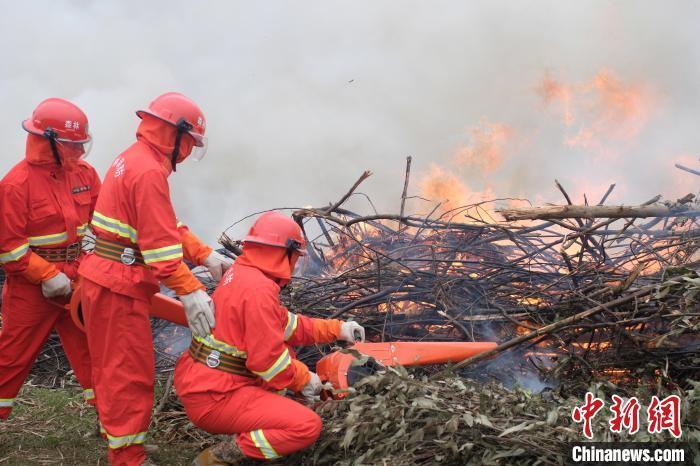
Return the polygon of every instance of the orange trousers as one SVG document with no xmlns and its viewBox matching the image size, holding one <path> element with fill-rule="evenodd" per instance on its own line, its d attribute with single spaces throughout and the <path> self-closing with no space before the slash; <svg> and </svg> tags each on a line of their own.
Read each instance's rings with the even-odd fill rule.
<svg viewBox="0 0 700 466">
<path fill-rule="evenodd" d="M 83 313 L 92 363 L 94 387 L 97 400 L 96 405 L 103 433 L 108 443 L 108 456 L 110 464 L 122 466 L 139 466 L 145 459 L 144 444 L 153 406 L 154 372 L 154 355 L 148 303 L 112 291 L 82 277 L 81 284 Z"/>
<path fill-rule="evenodd" d="M 71 366 L 84 392 L 85 399 L 94 405 L 94 394 L 92 388 L 90 359 L 85 334 L 73 324 L 69 314 L 66 310 L 46 300 L 41 293 L 41 286 L 31 284 L 22 279 L 9 275 L 6 279 L 2 292 L 2 328 L 0 332 L 0 419 L 7 419 L 11 412 L 16 396 L 27 377 L 40 351 L 54 329 L 58 334 Z"/>
<path fill-rule="evenodd" d="M 179 396 L 189 418 L 198 427 L 212 434 L 237 434 L 236 441 L 242 452 L 250 458 L 268 460 L 285 456 L 308 447 L 316 441 L 320 433 L 322 425 L 320 417 L 314 412 L 298 402 L 256 386 L 245 386 L 228 393 L 198 393 Z"/>
</svg>

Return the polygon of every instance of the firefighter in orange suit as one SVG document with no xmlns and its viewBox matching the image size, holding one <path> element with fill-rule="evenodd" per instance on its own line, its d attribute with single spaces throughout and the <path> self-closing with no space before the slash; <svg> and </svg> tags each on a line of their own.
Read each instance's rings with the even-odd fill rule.
<svg viewBox="0 0 700 466">
<path fill-rule="evenodd" d="M 179 359 L 175 373 L 175 387 L 189 417 L 196 426 L 214 434 L 236 434 L 235 442 L 228 441 L 203 451 L 195 460 L 195 466 L 235 464 L 251 459 L 269 460 L 285 456 L 308 447 L 318 438 L 321 427 L 320 417 L 307 407 L 276 392 L 287 389 L 313 400 L 321 391 L 321 379 L 294 356 L 293 346 L 342 340 L 352 342 L 357 338 L 364 340 L 364 330 L 358 323 L 310 318 L 290 312 L 279 302 L 279 292 L 289 281 L 297 259 L 304 249 L 304 240 L 299 226 L 290 218 L 275 212 L 269 212 L 258 218 L 244 241 L 243 253 L 225 275 L 213 296 L 216 307 L 217 326 L 212 333 L 203 338 L 195 336 L 188 352 Z"/>
<path fill-rule="evenodd" d="M 39 352 L 53 329 L 57 331 L 74 372 L 83 388 L 85 399 L 94 404 L 90 362 L 86 337 L 73 323 L 63 305 L 72 291 L 71 281 L 76 279 L 78 266 L 83 257 L 81 242 L 92 216 L 101 181 L 95 169 L 82 159 L 87 155 L 91 141 L 87 117 L 80 108 L 63 99 L 51 98 L 39 103 L 30 118 L 21 123 L 27 133 L 25 159 L 18 163 L 0 182 L 0 261 L 7 275 L 2 297 L 2 328 L 0 332 L 0 419 L 6 419 L 10 414 L 17 394 Z"/>
<path fill-rule="evenodd" d="M 144 443 L 153 401 L 154 359 L 148 300 L 159 290 L 159 282 L 174 290 L 182 302 L 192 334 L 206 336 L 215 325 L 213 305 L 202 284 L 193 276 L 183 259 L 208 268 L 214 278 L 219 280 L 231 263 L 229 259 L 214 252 L 177 220 L 170 199 L 168 177 L 192 152 L 192 158 L 201 159 L 206 149 L 204 114 L 194 102 L 182 94 L 171 92 L 159 96 L 144 110 L 136 112 L 141 119 L 136 135 L 136 142 L 118 156 L 107 171 L 91 224 L 96 236 L 95 251 L 80 266 L 83 310 L 91 358 L 98 412 L 104 436 L 107 440 L 110 465 L 140 465 L 146 463 Z"/>
</svg>

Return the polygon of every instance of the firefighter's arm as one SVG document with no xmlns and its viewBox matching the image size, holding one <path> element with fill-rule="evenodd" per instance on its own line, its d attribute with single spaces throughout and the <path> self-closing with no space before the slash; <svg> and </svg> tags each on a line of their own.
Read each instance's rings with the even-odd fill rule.
<svg viewBox="0 0 700 466">
<path fill-rule="evenodd" d="M 244 329 L 244 339 L 248 353 L 246 361 L 246 366 L 249 370 L 263 379 L 269 387 L 275 390 L 288 389 L 299 393 L 311 377 L 308 368 L 300 361 L 294 359 L 284 339 L 284 325 L 286 317 L 282 312 L 277 295 L 277 290 L 264 286 L 258 293 L 249 297 L 246 303 Z"/>
<path fill-rule="evenodd" d="M 135 183 L 135 189 L 132 190 L 133 202 L 137 209 L 136 227 L 138 234 L 137 242 L 145 261 L 153 270 L 157 279 L 180 296 L 186 295 L 204 287 L 194 276 L 183 261 L 183 247 L 174 212 L 172 207 L 167 180 L 160 172 L 151 171 L 143 174 Z"/>
<path fill-rule="evenodd" d="M 203 265 L 205 260 L 213 251 L 213 249 L 200 240 L 187 226 L 178 221 L 177 226 L 183 247 L 184 258 L 196 265 Z"/>
<path fill-rule="evenodd" d="M 293 313 L 283 308 L 287 315 L 285 330 L 285 341 L 292 346 L 329 343 L 338 340 L 343 322 L 344 321 L 333 319 L 324 319 L 310 318 L 299 314 Z"/>
<path fill-rule="evenodd" d="M 181 235 L 181 239 L 183 246 L 184 257 L 189 261 L 197 265 L 202 265 L 206 267 L 216 282 L 220 281 L 223 275 L 233 263 L 232 259 L 219 253 L 214 251 L 189 230 L 188 226 L 178 222 L 178 229 Z"/>
<path fill-rule="evenodd" d="M 39 256 L 29 249 L 29 243 L 26 228 L 29 216 L 26 199 L 19 187 L 2 184 L 0 188 L 0 216 L 3 220 L 3 225 L 0 229 L 0 262 L 7 273 L 20 275 L 33 284 L 38 284 L 56 276 L 59 272 L 55 266 Z"/>
</svg>

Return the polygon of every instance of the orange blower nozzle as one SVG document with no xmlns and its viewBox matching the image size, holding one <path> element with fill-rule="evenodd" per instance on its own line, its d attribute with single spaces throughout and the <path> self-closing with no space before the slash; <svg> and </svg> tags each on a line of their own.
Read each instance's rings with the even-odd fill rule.
<svg viewBox="0 0 700 466">
<path fill-rule="evenodd" d="M 181 302 L 173 298 L 171 298 L 160 293 L 156 293 L 151 299 L 150 316 L 169 321 L 182 326 L 188 326 L 183 306 Z M 84 331 L 84 321 L 82 312 L 80 287 L 77 285 L 72 294 L 69 305 L 70 314 L 73 321 L 77 327 Z"/>
<path fill-rule="evenodd" d="M 323 382 L 330 382 L 335 389 L 345 390 L 362 377 L 374 372 L 378 363 L 384 366 L 415 366 L 435 364 L 442 364 L 461 361 L 477 354 L 491 350 L 497 346 L 497 342 L 398 342 L 366 343 L 357 343 L 349 348 L 374 359 L 362 365 L 353 365 L 357 358 L 350 352 L 334 351 L 317 362 L 316 371 Z M 334 395 L 335 398 L 342 398 L 344 395 Z"/>
<path fill-rule="evenodd" d="M 356 343 L 352 348 L 363 354 L 371 356 L 383 365 L 388 366 L 400 365 L 405 366 L 417 366 L 458 362 L 480 353 L 494 349 L 498 344 L 494 342 L 407 342 L 397 341 L 395 342 L 371 343 Z"/>
</svg>

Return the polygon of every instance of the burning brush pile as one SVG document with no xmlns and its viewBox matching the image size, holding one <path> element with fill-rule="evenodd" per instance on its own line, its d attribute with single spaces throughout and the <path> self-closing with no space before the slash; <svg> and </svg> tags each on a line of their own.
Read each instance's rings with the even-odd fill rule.
<svg viewBox="0 0 700 466">
<path fill-rule="evenodd" d="M 696 271 L 700 236 L 692 194 L 673 203 L 659 203 L 659 196 L 637 207 L 608 207 L 603 205 L 613 186 L 597 205 L 510 209 L 497 213 L 489 209 L 494 203 L 482 203 L 422 217 L 402 212 L 396 215 L 361 215 L 344 209 L 342 205 L 370 173 L 365 173 L 339 202 L 324 208 L 306 208 L 294 212 L 310 239 L 309 256 L 284 296 L 290 308 L 309 316 L 351 318 L 366 326 L 371 341 L 498 341 L 498 348 L 457 364 L 462 375 L 483 380 L 499 380 L 507 386 L 519 385 L 537 391 L 563 383 L 581 389 L 597 379 L 620 384 L 642 383 L 684 387 L 689 379 L 700 380 L 700 315 L 695 297 L 700 289 L 700 276 Z M 299 356 L 312 367 L 324 348 L 303 349 Z M 234 253 L 238 246 L 224 235 L 223 244 Z M 566 190 L 557 183 L 568 205 Z M 508 221 L 493 220 L 502 214 Z"/>
</svg>

